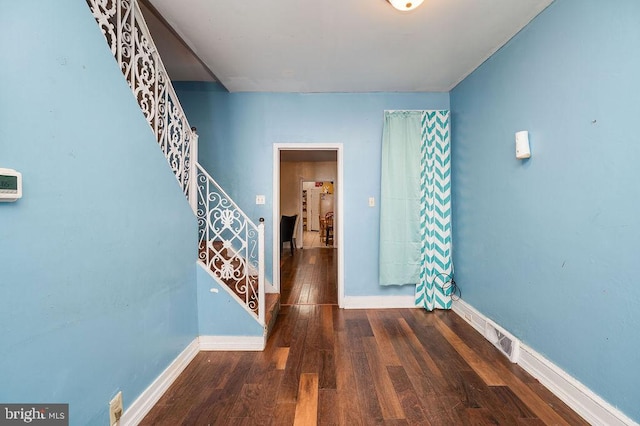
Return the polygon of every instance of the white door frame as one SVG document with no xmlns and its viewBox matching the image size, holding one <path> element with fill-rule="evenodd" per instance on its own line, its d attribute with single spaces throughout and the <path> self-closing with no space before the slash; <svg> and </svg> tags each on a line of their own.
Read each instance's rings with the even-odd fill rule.
<svg viewBox="0 0 640 426">
<path fill-rule="evenodd" d="M 308 150 L 313 151 L 318 150 L 337 151 L 337 181 L 335 187 L 335 193 L 338 199 L 335 199 L 337 215 L 337 228 L 334 230 L 337 243 L 337 280 L 338 306 L 343 308 L 344 290 L 344 225 L 344 217 L 343 198 L 344 190 L 343 155 L 343 143 L 275 143 L 273 147 L 273 239 L 273 257 L 272 278 L 274 287 L 280 292 L 280 231 L 279 227 L 280 223 L 280 152 L 288 150 Z"/>
</svg>

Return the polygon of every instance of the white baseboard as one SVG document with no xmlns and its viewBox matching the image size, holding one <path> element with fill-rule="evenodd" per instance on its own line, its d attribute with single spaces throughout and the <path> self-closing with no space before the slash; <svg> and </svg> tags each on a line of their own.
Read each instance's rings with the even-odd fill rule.
<svg viewBox="0 0 640 426">
<path fill-rule="evenodd" d="M 139 424 L 171 385 L 193 359 L 199 351 L 199 345 L 197 337 L 179 354 L 176 358 L 153 382 L 127 409 L 121 418 L 119 424 L 123 426 L 134 425 Z"/>
<path fill-rule="evenodd" d="M 122 426 L 136 425 L 140 423 L 171 385 L 200 351 L 263 351 L 265 346 L 265 338 L 260 336 L 200 336 L 193 340 L 176 358 L 126 410 L 119 423 Z"/>
<path fill-rule="evenodd" d="M 477 331 L 485 337 L 485 330 L 487 318 L 473 307 L 465 302 L 461 299 L 454 299 L 452 302 L 452 310 L 471 325 Z"/>
<path fill-rule="evenodd" d="M 537 352 L 524 344 L 520 343 L 519 365 L 587 421 L 594 425 L 621 426 L 630 426 L 638 424 L 596 394 L 584 385 Z M 471 325 L 484 336 L 485 324 L 490 320 L 470 305 L 459 298 L 453 302 L 452 310 Z"/>
<path fill-rule="evenodd" d="M 266 336 L 201 336 L 198 338 L 199 344 L 199 349 L 202 351 L 260 351 L 264 350 L 266 343 Z"/>
<path fill-rule="evenodd" d="M 521 344 L 519 365 L 537 379 L 552 392 L 590 423 L 594 425 L 620 426 L 639 425 L 596 394 L 580 382 L 528 346 Z"/>
<path fill-rule="evenodd" d="M 412 294 L 411 296 L 343 296 L 343 309 L 380 309 L 403 308 L 416 308 L 415 302 L 415 298 Z"/>
</svg>

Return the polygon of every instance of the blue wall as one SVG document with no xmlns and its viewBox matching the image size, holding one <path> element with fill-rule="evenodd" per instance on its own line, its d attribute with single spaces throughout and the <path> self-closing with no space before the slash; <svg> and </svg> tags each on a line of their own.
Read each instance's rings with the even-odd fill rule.
<svg viewBox="0 0 640 426">
<path fill-rule="evenodd" d="M 199 336 L 264 336 L 264 329 L 244 307 L 240 304 L 203 268 L 198 265 L 197 270 L 197 288 Z M 211 288 L 218 291 L 212 293 Z"/>
<path fill-rule="evenodd" d="M 594 0 L 558 0 L 451 92 L 454 208 L 454 257 L 456 277 L 464 299 L 515 334 L 635 420 L 640 420 L 640 369 L 637 362 L 640 351 L 640 263 L 638 259 L 640 235 L 640 170 L 638 163 L 640 148 L 636 124 L 640 115 L 640 24 L 640 1 L 620 0 L 611 4 Z M 514 133 L 519 130 L 530 131 L 532 158 L 525 161 L 515 160 Z"/>
<path fill-rule="evenodd" d="M 85 2 L 74 0 L 54 1 L 0 1 L 0 167 L 15 168 L 24 174 L 24 198 L 15 203 L 0 203 L 0 402 L 33 403 L 70 403 L 71 425 L 108 424 L 108 401 L 122 389 L 126 408 L 197 335 L 195 271 L 197 224 Z"/>
<path fill-rule="evenodd" d="M 413 295 L 415 288 L 411 286 L 397 287 L 381 287 L 378 280 L 379 208 L 368 208 L 368 197 L 373 196 L 379 201 L 380 189 L 380 162 L 383 115 L 384 109 L 449 109 L 449 93 L 298 94 L 282 93 L 227 93 L 214 84 L 180 82 L 175 87 L 192 126 L 197 126 L 200 137 L 199 159 L 212 175 L 255 222 L 260 216 L 266 219 L 266 239 L 267 277 L 272 278 L 272 257 L 273 143 L 344 143 L 344 198 L 345 296 Z M 263 206 L 255 205 L 255 196 L 259 194 L 267 194 L 267 203 Z"/>
</svg>

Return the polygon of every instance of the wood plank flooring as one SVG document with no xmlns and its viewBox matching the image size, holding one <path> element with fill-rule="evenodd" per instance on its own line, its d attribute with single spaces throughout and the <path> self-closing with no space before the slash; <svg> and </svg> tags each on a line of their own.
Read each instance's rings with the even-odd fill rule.
<svg viewBox="0 0 640 426">
<path fill-rule="evenodd" d="M 283 251 L 281 259 L 281 305 L 297 305 L 304 304 L 317 305 L 330 304 L 337 305 L 337 269 L 335 260 L 337 249 L 327 248 L 296 249 L 293 257 L 287 249 Z"/>
<path fill-rule="evenodd" d="M 145 425 L 475 425 L 584 425 L 588 424 L 523 370 L 512 364 L 467 323 L 451 311 L 428 312 L 419 309 L 343 310 L 332 304 L 315 305 L 306 303 L 283 306 L 264 352 L 200 352 L 140 424 Z M 299 256 L 296 261 L 321 267 L 324 261 L 311 263 L 310 258 Z M 316 273 L 308 271 L 301 274 L 314 277 Z"/>
</svg>

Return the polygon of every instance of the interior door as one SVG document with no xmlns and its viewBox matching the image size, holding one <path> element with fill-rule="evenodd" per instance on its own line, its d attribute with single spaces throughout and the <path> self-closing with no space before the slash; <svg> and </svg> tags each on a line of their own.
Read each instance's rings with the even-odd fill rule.
<svg viewBox="0 0 640 426">
<path fill-rule="evenodd" d="M 307 222 L 309 227 L 308 229 L 312 231 L 319 231 L 320 229 L 319 217 L 320 211 L 320 188 L 312 188 L 307 191 L 307 216 L 308 214 Z"/>
</svg>

